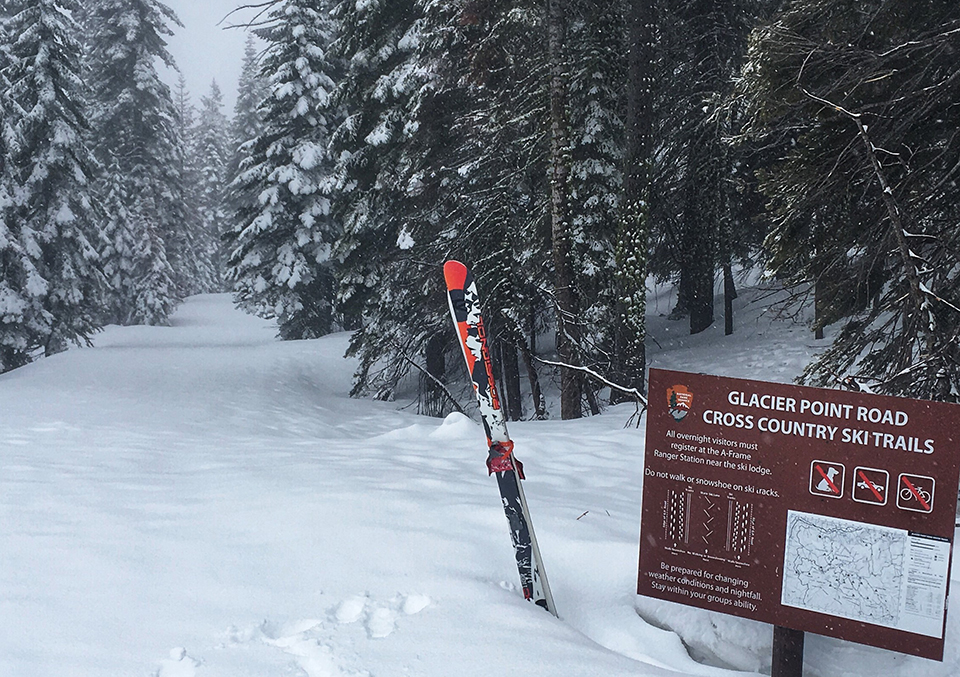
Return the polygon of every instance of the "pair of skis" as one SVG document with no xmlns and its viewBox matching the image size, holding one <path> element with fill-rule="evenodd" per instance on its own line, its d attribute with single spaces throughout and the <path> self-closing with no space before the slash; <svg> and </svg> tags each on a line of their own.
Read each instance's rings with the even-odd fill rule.
<svg viewBox="0 0 960 677">
<path fill-rule="evenodd" d="M 479 297 L 473 275 L 461 262 L 449 261 L 444 266 L 449 305 L 466 363 L 476 394 L 489 448 L 487 466 L 490 474 L 495 474 L 510 530 L 524 596 L 556 616 L 556 610 L 533 529 L 528 507 L 520 481 L 523 477 L 522 465 L 513 457 L 513 443 L 509 436 L 493 376 L 493 370 L 482 317 Z"/>
</svg>

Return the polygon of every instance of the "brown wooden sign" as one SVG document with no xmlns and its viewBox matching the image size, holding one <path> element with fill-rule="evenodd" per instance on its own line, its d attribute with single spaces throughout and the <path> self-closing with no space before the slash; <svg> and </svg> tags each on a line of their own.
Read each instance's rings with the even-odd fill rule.
<svg viewBox="0 0 960 677">
<path fill-rule="evenodd" d="M 960 406 L 866 394 L 650 369 L 638 593 L 667 600 L 942 661 L 960 458 Z"/>
</svg>

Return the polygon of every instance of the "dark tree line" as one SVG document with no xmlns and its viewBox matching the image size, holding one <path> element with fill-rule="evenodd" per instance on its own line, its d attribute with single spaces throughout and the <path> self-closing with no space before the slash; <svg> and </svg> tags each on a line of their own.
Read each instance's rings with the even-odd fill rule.
<svg viewBox="0 0 960 677">
<path fill-rule="evenodd" d="M 693 334 L 715 323 L 715 287 L 721 282 L 725 330 L 733 333 L 734 269 L 761 265 L 785 285 L 813 299 L 816 329 L 838 321 L 847 323 L 835 344 L 809 368 L 807 378 L 825 385 L 852 373 L 889 392 L 944 398 L 955 396 L 955 311 L 949 196 L 955 159 L 951 126 L 955 10 L 947 3 L 926 3 L 921 13 L 905 2 L 846 3 L 761 0 L 593 3 L 579 0 L 525 2 L 409 0 L 396 3 L 276 3 L 264 35 L 286 21 L 283 8 L 307 4 L 329 21 L 321 44 L 332 85 L 321 108 L 331 127 L 313 137 L 329 153 L 315 180 L 328 189 L 332 246 L 316 263 L 336 280 L 326 322 L 357 329 L 350 348 L 361 360 L 355 391 L 390 398 L 408 373 L 419 371 L 423 409 L 442 413 L 447 358 L 453 358 L 438 268 L 445 258 L 460 258 L 473 266 L 484 292 L 511 416 L 545 414 L 537 382 L 546 371 L 537 354 L 556 351 L 563 418 L 600 409 L 598 374 L 624 387 L 611 397 L 643 388 L 645 288 L 650 275 L 675 282 L 680 294 L 674 317 L 687 317 Z M 519 374 L 527 373 L 533 411 L 522 411 Z M 281 334 L 306 337 L 321 324 L 291 331 L 281 316 Z M 258 258 L 259 264 L 284 272 L 277 262 Z M 251 280 L 234 268 L 241 288 Z M 858 293 L 846 293 L 852 275 Z M 270 285 L 252 296 L 270 297 Z M 284 49 L 273 39 L 268 54 Z"/>
<path fill-rule="evenodd" d="M 805 380 L 824 385 L 852 372 L 882 392 L 956 402 L 960 380 L 960 313 L 958 201 L 960 82 L 960 7 L 951 2 L 807 2 L 791 4 L 771 22 L 754 33 L 738 92 L 748 107 L 750 140 L 767 148 L 759 186 L 767 198 L 770 221 L 764 248 L 771 269 L 787 282 L 812 284 L 817 328 L 836 322 L 843 323 L 838 340 L 806 369 Z"/>
</svg>

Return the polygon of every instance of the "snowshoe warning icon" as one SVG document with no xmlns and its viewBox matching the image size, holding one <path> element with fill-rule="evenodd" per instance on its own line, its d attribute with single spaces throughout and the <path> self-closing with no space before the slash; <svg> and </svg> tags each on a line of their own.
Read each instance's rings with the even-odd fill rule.
<svg viewBox="0 0 960 677">
<path fill-rule="evenodd" d="M 833 498 L 842 498 L 845 473 L 845 466 L 840 463 L 816 460 L 811 463 L 810 483 L 809 487 L 810 493 L 819 496 L 825 496 Z"/>
</svg>

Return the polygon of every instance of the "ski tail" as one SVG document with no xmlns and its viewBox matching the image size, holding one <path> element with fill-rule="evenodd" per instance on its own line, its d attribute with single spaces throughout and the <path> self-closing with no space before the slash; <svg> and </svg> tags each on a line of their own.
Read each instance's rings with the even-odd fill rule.
<svg viewBox="0 0 960 677">
<path fill-rule="evenodd" d="M 557 612 L 547 580 L 520 479 L 524 478 L 522 464 L 513 457 L 513 443 L 509 436 L 496 387 L 477 288 L 472 274 L 465 265 L 457 261 L 447 261 L 444 266 L 444 274 L 447 286 L 449 307 L 460 341 L 461 348 L 477 399 L 489 448 L 487 463 L 488 473 L 496 475 L 502 502 L 509 525 L 524 596 L 556 616 Z"/>
</svg>

